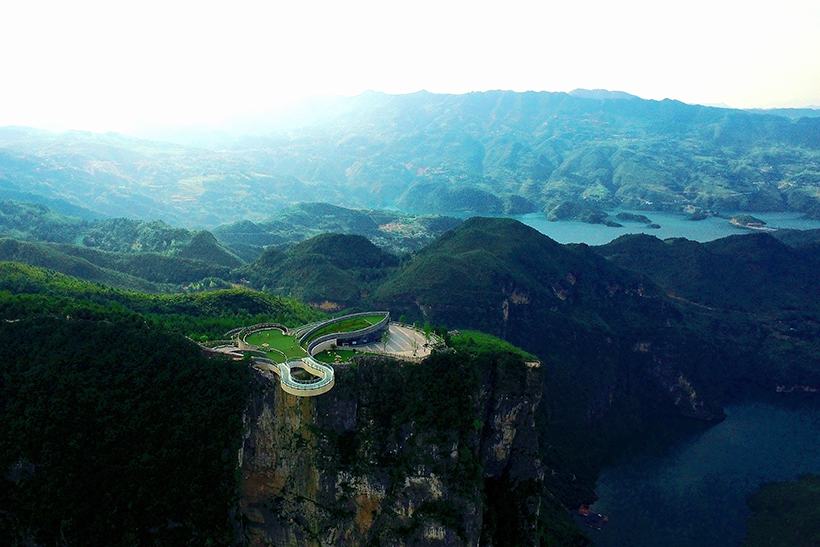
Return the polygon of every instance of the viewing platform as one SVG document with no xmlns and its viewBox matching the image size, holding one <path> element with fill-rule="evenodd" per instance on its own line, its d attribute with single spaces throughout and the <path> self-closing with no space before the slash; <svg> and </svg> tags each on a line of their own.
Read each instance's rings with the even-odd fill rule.
<svg viewBox="0 0 820 547">
<path fill-rule="evenodd" d="M 250 355 L 255 366 L 261 370 L 276 374 L 284 391 L 298 397 L 308 397 L 320 395 L 329 391 L 335 384 L 333 365 L 323 362 L 315 357 L 328 351 L 340 359 L 340 354 L 349 352 L 381 354 L 404 360 L 419 361 L 428 355 L 435 340 L 411 326 L 391 322 L 389 311 L 359 313 L 300 326 L 292 329 L 277 323 L 262 323 L 230 331 L 221 345 L 211 350 L 233 355 Z"/>
</svg>

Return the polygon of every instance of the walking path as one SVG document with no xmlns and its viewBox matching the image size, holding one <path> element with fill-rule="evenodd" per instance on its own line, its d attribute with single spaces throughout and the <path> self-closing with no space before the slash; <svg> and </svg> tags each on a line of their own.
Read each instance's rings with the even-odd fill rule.
<svg viewBox="0 0 820 547">
<path fill-rule="evenodd" d="M 284 329 L 282 325 L 268 324 L 261 324 L 232 332 L 236 337 L 233 345 L 223 345 L 211 350 L 233 355 L 251 354 L 255 365 L 261 370 L 272 372 L 279 376 L 282 388 L 286 392 L 296 396 L 305 397 L 316 396 L 327 392 L 334 386 L 335 380 L 333 367 L 316 360 L 313 355 L 342 340 L 347 342 L 360 336 L 377 340 L 364 344 L 352 345 L 358 352 L 382 354 L 406 360 L 419 361 L 430 354 L 435 339 L 426 340 L 423 333 L 410 326 L 389 322 L 389 313 L 385 312 L 385 318 L 380 323 L 386 321 L 389 334 L 386 345 L 382 342 L 375 325 L 354 331 L 342 332 L 316 338 L 309 344 L 307 357 L 291 359 L 280 363 L 266 357 L 259 356 L 265 349 L 246 342 L 245 337 L 254 332 L 273 328 Z M 310 334 L 327 325 L 365 314 L 352 314 L 354 315 L 310 324 L 287 330 L 287 335 L 306 340 Z M 293 368 L 303 369 L 315 378 L 307 381 L 296 379 L 291 372 Z"/>
<path fill-rule="evenodd" d="M 325 393 L 331 389 L 335 383 L 334 372 L 331 367 L 320 362 L 311 357 L 284 362 L 278 363 L 266 358 L 254 358 L 254 362 L 260 369 L 271 371 L 279 375 L 282 389 L 286 392 L 296 396 L 304 397 L 315 396 Z M 294 378 L 291 373 L 293 367 L 302 368 L 319 380 L 301 381 Z"/>
</svg>

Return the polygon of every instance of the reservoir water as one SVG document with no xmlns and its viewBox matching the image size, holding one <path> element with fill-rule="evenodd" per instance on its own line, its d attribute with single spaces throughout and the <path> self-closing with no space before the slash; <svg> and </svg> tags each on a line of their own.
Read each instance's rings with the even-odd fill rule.
<svg viewBox="0 0 820 547">
<path fill-rule="evenodd" d="M 560 243 L 586 243 L 590 245 L 600 245 L 605 244 L 622 235 L 630 233 L 646 233 L 662 239 L 677 237 L 682 237 L 696 241 L 704 242 L 735 234 L 750 233 L 750 230 L 737 227 L 731 224 L 727 218 L 709 217 L 700 221 L 692 221 L 683 213 L 635 211 L 627 211 L 645 215 L 654 223 L 661 227 L 654 229 L 639 223 L 620 221 L 624 227 L 610 227 L 598 224 L 591 224 L 578 221 L 569 221 L 549 222 L 543 213 L 534 213 L 519 215 L 512 217 L 530 226 Z M 768 227 L 775 228 L 816 229 L 820 228 L 820 220 L 803 219 L 801 213 L 752 213 L 755 217 L 765 221 Z M 725 216 L 730 217 L 740 213 L 726 213 Z"/>
<path fill-rule="evenodd" d="M 744 500 L 765 482 L 793 480 L 803 473 L 820 472 L 820 398 L 784 395 L 766 402 L 747 402 L 731 404 L 725 408 L 726 420 L 705 431 L 683 438 L 662 454 L 638 454 L 625 458 L 602 472 L 596 487 L 599 499 L 592 509 L 610 517 L 602 531 L 590 530 L 590 535 L 600 547 L 730 547 L 739 545 L 745 537 L 745 525 L 750 512 Z"/>
<path fill-rule="evenodd" d="M 736 547 L 744 540 L 746 522 L 750 514 L 745 500 L 765 482 L 797 479 L 802 473 L 820 473 L 820 396 L 804 397 L 782 394 L 766 401 L 734 403 L 725 407 L 726 420 L 705 431 L 685 437 L 662 453 L 634 454 L 603 470 L 596 487 L 599 499 L 592 509 L 611 518 L 602 531 L 587 530 L 600 547 Z M 605 244 L 626 233 L 646 233 L 663 239 L 677 237 L 703 242 L 750 231 L 732 225 L 726 218 L 710 217 L 701 221 L 691 221 L 682 213 L 629 211 L 645 215 L 662 228 L 651 229 L 640 223 L 622 222 L 623 227 L 616 228 L 573 221 L 550 222 L 540 213 L 514 216 L 519 220 L 561 243 Z M 803 219 L 799 213 L 752 213 L 772 228 L 820 229 L 820 221 Z"/>
</svg>

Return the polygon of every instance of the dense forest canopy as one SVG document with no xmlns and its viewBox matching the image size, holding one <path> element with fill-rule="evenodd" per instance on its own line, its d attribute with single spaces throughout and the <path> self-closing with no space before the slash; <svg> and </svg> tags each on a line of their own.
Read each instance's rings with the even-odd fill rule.
<svg viewBox="0 0 820 547">
<path fill-rule="evenodd" d="M 714 108 L 612 94 L 495 92 L 456 95 L 371 93 L 313 104 L 309 116 L 259 125 L 251 136 L 213 136 L 207 142 L 170 144 L 119 136 L 0 127 L 0 417 L 6 426 L 0 434 L 0 542 L 11 544 L 231 544 L 239 529 L 237 460 L 247 402 L 263 377 L 245 362 L 205 357 L 195 342 L 217 341 L 230 329 L 266 321 L 296 326 L 338 313 L 382 309 L 445 339 L 448 347 L 419 365 L 376 359 L 339 368 L 343 397 L 326 404 L 347 410 L 364 400 L 362 431 L 324 432 L 343 469 L 387 475 L 396 486 L 435 453 L 466 506 L 483 498 L 484 536 L 501 546 L 529 538 L 548 546 L 586 541 L 567 510 L 593 500 L 597 471 L 620 453 L 722 420 L 725 399 L 754 392 L 820 390 L 819 233 L 809 232 L 754 233 L 705 243 L 640 235 L 624 236 L 604 246 L 562 245 L 511 218 L 453 218 L 479 213 L 495 216 L 541 211 L 550 220 L 649 222 L 648 216 L 616 208 L 691 212 L 699 218 L 717 211 L 793 211 L 820 217 L 820 118 Z M 531 397 L 527 466 L 538 470 L 517 503 L 504 507 L 510 476 L 484 477 L 478 448 L 501 422 L 481 399 L 503 384 L 516 396 Z M 755 512 L 750 542 L 773 529 L 771 514 L 787 514 L 783 490 L 813 501 L 816 476 L 786 487 L 771 485 L 749 501 Z M 446 503 L 429 503 L 418 510 L 466 537 L 465 517 Z M 515 522 L 520 508 L 536 504 L 529 533 Z M 395 443 L 418 427 L 430 429 L 403 448 Z M 277 511 L 282 498 L 271 498 L 265 511 Z M 318 433 L 308 427 L 298 434 L 303 441 Z M 735 216 L 735 222 L 756 223 L 749 214 Z M 364 457 L 373 446 L 384 446 L 377 457 Z M 400 527 L 385 535 L 417 533 Z"/>
<path fill-rule="evenodd" d="M 434 391 L 469 377 L 454 365 L 465 366 L 460 357 L 490 355 L 495 363 L 514 361 L 524 370 L 539 370 L 539 405 L 532 415 L 537 436 L 530 449 L 551 472 L 533 486 L 542 497 L 538 531 L 544 541 L 574 541 L 580 536 L 566 509 L 594 500 L 595 476 L 603 463 L 652 439 L 698 428 L 722 418 L 723 399 L 750 389 L 769 391 L 791 386 L 820 386 L 817 335 L 820 318 L 816 297 L 817 248 L 812 236 L 787 234 L 789 245 L 764 232 L 705 243 L 629 235 L 600 248 L 560 244 L 513 219 L 470 218 L 411 256 L 395 257 L 358 234 L 324 234 L 282 249 L 268 248 L 256 260 L 234 268 L 222 266 L 236 286 L 214 277 L 232 288 L 173 294 L 148 294 L 77 279 L 51 270 L 10 262 L 0 263 L 0 301 L 5 359 L 0 406 L 12 428 L 2 440 L 8 507 L 0 524 L 9 538 L 112 537 L 111 528 L 133 527 L 131 535 L 117 536 L 114 542 L 173 541 L 174 534 L 210 538 L 221 544 L 233 528 L 225 510 L 236 500 L 230 481 L 238 419 L 248 385 L 246 364 L 203 358 L 192 341 L 216 340 L 233 327 L 271 321 L 296 326 L 324 317 L 319 309 L 385 309 L 404 322 L 427 324 L 451 344 L 448 357 L 400 373 Z M 192 435 L 219 434 L 219 439 L 204 441 L 199 470 L 209 469 L 205 478 L 181 474 L 204 491 L 219 490 L 202 512 L 213 516 L 206 523 L 181 508 L 179 491 L 169 486 L 166 497 L 152 495 L 150 480 L 136 480 L 149 490 L 122 488 L 123 498 L 88 495 L 75 503 L 72 498 L 91 487 L 83 481 L 70 484 L 71 493 L 44 500 L 39 492 L 53 487 L 53 477 L 75 465 L 90 477 L 116 484 L 119 461 L 129 461 L 124 477 L 155 474 L 153 465 L 172 466 L 180 461 L 174 443 L 184 444 L 185 434 L 169 437 L 161 458 L 140 445 L 100 468 L 94 450 L 124 436 L 155 439 L 157 423 L 184 423 L 188 412 L 213 417 L 208 433 L 192 426 Z M 408 421 L 447 429 L 435 416 L 452 416 L 463 434 L 481 425 L 443 399 L 465 406 L 469 401 L 438 396 L 442 402 L 414 407 Z M 215 243 L 192 245 L 188 259 L 216 267 L 224 253 L 212 253 Z M 109 262 L 145 255 L 177 258 L 166 251 L 94 251 L 107 254 Z M 130 524 L 135 506 L 167 516 L 166 529 L 152 521 Z M 98 522 L 86 520 L 92 504 L 124 508 Z M 33 502 L 55 519 L 42 519 L 19 512 Z M 424 371 L 435 364 L 442 366 L 435 376 L 445 385 L 431 384 Z M 505 495 L 489 483 L 474 483 L 496 499 Z M 312 307 L 272 293 L 313 298 Z M 209 382 L 207 402 L 191 386 Z M 21 431 L 30 427 L 36 443 L 25 445 Z M 153 401 L 175 401 L 157 415 Z M 53 405 L 76 409 L 77 422 Z M 77 455 L 66 461 L 53 459 L 64 453 Z M 484 516 L 501 519 L 494 508 Z M 263 284 L 260 291 L 239 286 Z M 7 238 L 9 248 L 24 243 Z M 39 418 L 56 413 L 56 422 Z M 208 482 L 221 475 L 218 487 Z"/>
<path fill-rule="evenodd" d="M 0 464 L 6 476 L 0 483 L 0 541 L 6 545 L 38 544 L 109 545 L 181 544 L 197 537 L 203 545 L 230 544 L 236 532 L 230 515 L 237 498 L 235 472 L 242 413 L 249 386 L 248 367 L 243 363 L 205 358 L 196 345 L 178 336 L 171 336 L 139 322 L 99 321 L 38 315 L 0 324 L 3 381 L 0 385 Z M 41 304 L 30 300 L 16 306 Z"/>
</svg>

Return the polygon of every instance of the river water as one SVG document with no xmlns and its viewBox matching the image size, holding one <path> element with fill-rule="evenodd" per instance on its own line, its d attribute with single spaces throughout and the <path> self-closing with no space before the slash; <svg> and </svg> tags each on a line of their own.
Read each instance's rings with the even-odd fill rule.
<svg viewBox="0 0 820 547">
<path fill-rule="evenodd" d="M 662 453 L 645 453 L 632 455 L 603 470 L 595 488 L 600 498 L 592 509 L 611 518 L 602 531 L 587 530 L 600 547 L 731 547 L 739 545 L 745 537 L 745 526 L 750 513 L 745 501 L 763 482 L 795 479 L 802 473 L 820 473 L 820 396 L 779 395 L 760 401 L 740 402 L 726 406 L 727 419 L 707 430 L 683 438 Z M 653 229 L 637 223 L 623 222 L 624 228 L 615 228 L 572 221 L 548 222 L 542 213 L 515 216 L 519 220 L 561 243 L 605 244 L 626 233 L 647 233 L 661 238 L 682 237 L 703 242 L 750 231 L 732 226 L 726 218 L 710 217 L 701 221 L 690 221 L 683 213 L 634 212 L 647 216 L 662 228 Z M 796 213 L 752 213 L 773 228 L 818 229 L 820 221 L 803 219 Z"/>
<path fill-rule="evenodd" d="M 707 430 L 682 439 L 661 454 L 638 454 L 623 459 L 601 473 L 596 489 L 600 498 L 592 509 L 611 518 L 601 531 L 590 530 L 590 534 L 600 547 L 692 547 L 729 547 L 739 545 L 745 536 L 745 525 L 750 512 L 744 501 L 764 482 L 796 479 L 801 473 L 820 472 L 820 398 L 783 394 L 766 402 L 746 402 L 727 405 L 726 420 Z"/>
</svg>

